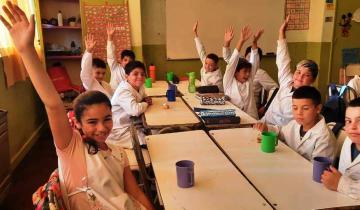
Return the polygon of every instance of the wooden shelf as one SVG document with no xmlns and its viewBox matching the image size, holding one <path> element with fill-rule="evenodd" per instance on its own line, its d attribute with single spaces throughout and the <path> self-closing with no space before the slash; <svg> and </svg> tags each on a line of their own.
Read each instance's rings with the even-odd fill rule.
<svg viewBox="0 0 360 210">
<path fill-rule="evenodd" d="M 42 24 L 42 28 L 45 29 L 71 29 L 80 30 L 81 28 L 81 26 L 55 26 L 48 24 Z"/>
<path fill-rule="evenodd" d="M 46 59 L 49 60 L 72 60 L 81 59 L 82 57 L 82 55 L 72 55 L 68 56 L 46 56 Z"/>
</svg>

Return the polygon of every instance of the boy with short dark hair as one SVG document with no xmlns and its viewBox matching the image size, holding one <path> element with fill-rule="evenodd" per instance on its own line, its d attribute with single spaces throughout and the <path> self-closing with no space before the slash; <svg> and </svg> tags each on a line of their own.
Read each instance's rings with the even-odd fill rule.
<svg viewBox="0 0 360 210">
<path fill-rule="evenodd" d="M 131 50 L 126 49 L 121 52 L 120 57 L 120 61 L 118 64 L 115 54 L 115 46 L 113 42 L 113 37 L 115 32 L 115 28 L 110 22 L 107 26 L 107 62 L 109 66 L 111 74 L 110 83 L 111 86 L 114 92 L 120 83 L 120 82 L 126 80 L 126 76 L 124 68 L 128 63 L 135 60 L 135 53 Z"/>
<path fill-rule="evenodd" d="M 347 195 L 355 200 L 360 198 L 360 133 L 360 98 L 356 98 L 350 102 L 346 111 L 345 124 L 345 130 L 347 137 L 344 142 L 341 151 L 339 165 L 338 170 L 330 165 L 330 171 L 324 171 L 321 180 L 325 187 L 331 190 L 337 191 Z"/>
<path fill-rule="evenodd" d="M 113 91 L 110 85 L 105 81 L 106 65 L 104 61 L 98 58 L 93 58 L 92 54 L 95 46 L 96 42 L 91 34 L 88 34 L 85 39 L 86 50 L 83 55 L 81 62 L 81 68 L 80 77 L 83 85 L 86 90 L 96 90 L 101 92 L 108 96 L 110 100 L 113 94 Z"/>
<path fill-rule="evenodd" d="M 273 126 L 269 125 L 269 129 L 279 133 L 279 139 L 283 141 L 291 148 L 308 160 L 312 161 L 314 157 L 321 156 L 333 159 L 335 148 L 335 141 L 336 139 L 333 133 L 328 127 L 323 116 L 320 113 L 322 105 L 321 104 L 321 94 L 316 88 L 309 86 L 301 86 L 295 90 L 292 96 L 292 110 L 294 119 L 284 126 Z M 263 123 L 258 123 L 253 127 L 261 131 L 268 131 L 268 126 Z"/>
<path fill-rule="evenodd" d="M 220 69 L 218 66 L 218 61 L 219 59 L 217 55 L 213 53 L 211 53 L 207 55 L 206 54 L 205 48 L 199 38 L 197 30 L 198 24 L 198 22 L 196 22 L 193 27 L 193 31 L 195 36 L 195 40 L 196 48 L 203 66 L 202 67 L 200 71 L 201 77 L 201 85 L 204 86 L 210 85 L 214 85 L 218 86 L 219 90 L 223 92 L 223 87 L 222 74 Z"/>
</svg>

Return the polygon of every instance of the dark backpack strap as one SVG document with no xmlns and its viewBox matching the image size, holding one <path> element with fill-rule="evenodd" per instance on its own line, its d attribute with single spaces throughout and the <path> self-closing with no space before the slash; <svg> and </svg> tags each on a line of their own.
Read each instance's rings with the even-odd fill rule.
<svg viewBox="0 0 360 210">
<path fill-rule="evenodd" d="M 279 89 L 280 88 L 276 88 L 273 92 L 269 100 L 265 105 L 265 110 L 268 110 L 269 107 L 276 95 Z"/>
</svg>

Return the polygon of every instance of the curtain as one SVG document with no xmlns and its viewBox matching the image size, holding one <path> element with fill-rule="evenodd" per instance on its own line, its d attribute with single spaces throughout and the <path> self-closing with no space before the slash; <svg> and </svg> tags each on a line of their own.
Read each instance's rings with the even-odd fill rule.
<svg viewBox="0 0 360 210">
<path fill-rule="evenodd" d="M 1 36 L 0 41 L 0 56 L 3 61 L 4 66 L 4 70 L 6 81 L 6 86 L 9 87 L 13 85 L 18 81 L 26 80 L 27 74 L 24 66 L 20 57 L 13 44 L 10 36 L 5 26 L 0 22 L 0 32 Z M 35 12 L 34 1 L 32 0 L 10 0 L 16 4 L 22 9 L 23 9 L 28 17 Z M 38 42 L 34 43 L 37 51 L 39 54 L 40 48 Z M 0 0 L 0 5 L 4 5 L 6 2 L 6 0 Z M 36 30 L 35 40 L 38 40 L 38 31 Z M 5 17 L 4 13 L 1 9 L 1 14 Z"/>
</svg>

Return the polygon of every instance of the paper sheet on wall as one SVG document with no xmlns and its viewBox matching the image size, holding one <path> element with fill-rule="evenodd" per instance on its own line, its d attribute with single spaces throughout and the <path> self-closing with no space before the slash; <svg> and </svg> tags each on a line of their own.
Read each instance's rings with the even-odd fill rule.
<svg viewBox="0 0 360 210">
<path fill-rule="evenodd" d="M 107 23 L 111 22 L 116 29 L 113 41 L 115 45 L 116 49 L 116 57 L 120 60 L 120 52 L 125 49 L 131 49 L 131 39 L 130 26 L 128 4 L 112 4 L 108 3 L 102 4 L 94 4 L 84 3 L 83 9 L 86 23 L 87 33 L 93 34 L 96 44 L 95 50 L 93 56 L 106 60 L 106 52 L 107 36 L 106 29 Z"/>
</svg>

